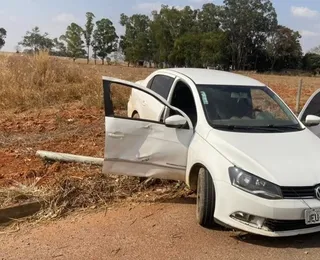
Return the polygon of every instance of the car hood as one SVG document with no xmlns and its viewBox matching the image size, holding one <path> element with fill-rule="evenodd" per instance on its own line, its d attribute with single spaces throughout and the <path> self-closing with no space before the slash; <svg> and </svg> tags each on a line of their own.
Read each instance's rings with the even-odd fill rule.
<svg viewBox="0 0 320 260">
<path fill-rule="evenodd" d="M 207 141 L 234 165 L 255 175 L 281 186 L 312 186 L 320 183 L 320 139 L 308 129 L 301 131 L 281 133 L 246 133 L 223 131 L 212 129 L 207 136 Z"/>
</svg>

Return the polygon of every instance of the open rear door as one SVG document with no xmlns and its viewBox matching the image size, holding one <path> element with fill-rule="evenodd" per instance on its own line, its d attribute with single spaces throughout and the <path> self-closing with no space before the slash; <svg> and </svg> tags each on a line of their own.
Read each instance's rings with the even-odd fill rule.
<svg viewBox="0 0 320 260">
<path fill-rule="evenodd" d="M 301 111 L 299 115 L 299 119 L 304 123 L 308 115 L 312 115 L 319 116 L 320 118 L 320 89 L 319 89 L 310 97 Z M 308 128 L 309 129 L 320 138 L 320 125 L 315 125 L 317 126 L 307 126 Z"/>
<path fill-rule="evenodd" d="M 190 142 L 194 134 L 194 130 L 190 119 L 180 110 L 171 106 L 167 101 L 153 91 L 142 87 L 134 83 L 113 78 L 103 77 L 104 98 L 105 110 L 105 152 L 103 168 L 103 173 L 144 177 L 148 177 L 177 180 L 185 180 L 187 157 Z M 141 91 L 150 96 L 153 100 L 154 105 L 161 103 L 170 109 L 177 111 L 186 119 L 187 123 L 184 127 L 170 126 L 166 126 L 164 122 L 157 121 L 141 118 L 129 118 L 127 111 L 127 100 L 129 100 L 131 89 L 135 89 L 135 91 Z"/>
</svg>

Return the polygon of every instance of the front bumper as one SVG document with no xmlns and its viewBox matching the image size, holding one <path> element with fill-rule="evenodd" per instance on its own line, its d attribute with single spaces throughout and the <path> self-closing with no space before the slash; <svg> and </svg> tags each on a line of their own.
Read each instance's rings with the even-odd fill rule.
<svg viewBox="0 0 320 260">
<path fill-rule="evenodd" d="M 215 181 L 216 198 L 215 219 L 231 227 L 251 233 L 272 237 L 292 236 L 317 232 L 320 232 L 320 226 L 306 226 L 303 224 L 304 220 L 304 211 L 310 207 L 313 208 L 320 208 L 320 201 L 315 199 L 301 200 L 298 199 L 290 200 L 285 199 L 281 200 L 269 200 L 261 198 L 243 191 L 235 187 L 228 183 L 220 181 Z M 260 228 L 234 218 L 230 216 L 236 212 L 242 212 L 267 219 L 264 225 Z M 287 226 L 281 229 L 285 231 L 274 231 L 270 229 L 270 225 L 282 225 L 282 224 Z"/>
</svg>

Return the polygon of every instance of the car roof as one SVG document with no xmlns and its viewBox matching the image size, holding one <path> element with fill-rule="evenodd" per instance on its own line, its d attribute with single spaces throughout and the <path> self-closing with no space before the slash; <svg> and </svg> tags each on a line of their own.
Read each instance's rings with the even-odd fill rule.
<svg viewBox="0 0 320 260">
<path fill-rule="evenodd" d="M 238 74 L 224 71 L 208 69 L 192 68 L 171 68 L 167 69 L 162 69 L 158 71 L 166 71 L 170 73 L 183 75 L 188 77 L 198 85 L 222 85 L 243 86 L 252 86 L 263 87 L 267 85 L 252 78 Z"/>
</svg>

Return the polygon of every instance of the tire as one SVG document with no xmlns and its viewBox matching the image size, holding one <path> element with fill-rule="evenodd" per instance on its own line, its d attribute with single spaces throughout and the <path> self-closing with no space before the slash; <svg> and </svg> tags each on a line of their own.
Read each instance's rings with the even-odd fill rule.
<svg viewBox="0 0 320 260">
<path fill-rule="evenodd" d="M 211 175 L 205 168 L 201 168 L 199 171 L 197 186 L 197 208 L 196 213 L 197 221 L 202 227 L 209 228 L 215 225 L 214 220 L 215 200 L 216 200 L 214 184 Z"/>
</svg>

